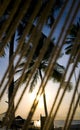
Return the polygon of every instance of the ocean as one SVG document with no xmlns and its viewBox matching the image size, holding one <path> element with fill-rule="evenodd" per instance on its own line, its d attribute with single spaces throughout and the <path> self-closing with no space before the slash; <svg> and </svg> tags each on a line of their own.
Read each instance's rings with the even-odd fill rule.
<svg viewBox="0 0 80 130">
<path fill-rule="evenodd" d="M 63 127 L 65 122 L 64 120 L 55 120 L 54 122 L 54 126 L 55 128 L 58 127 Z M 80 124 L 80 120 L 74 120 L 73 119 L 72 124 Z"/>
<path fill-rule="evenodd" d="M 64 125 L 65 121 L 63 120 L 55 120 L 54 123 L 54 127 L 56 128 L 65 126 Z M 38 121 L 34 121 L 34 125 L 38 127 L 42 126 L 41 125 L 41 124 L 40 120 L 36 120 Z M 73 119 L 72 124 L 76 124 L 74 125 L 79 124 L 80 124 L 80 120 L 74 120 Z"/>
</svg>

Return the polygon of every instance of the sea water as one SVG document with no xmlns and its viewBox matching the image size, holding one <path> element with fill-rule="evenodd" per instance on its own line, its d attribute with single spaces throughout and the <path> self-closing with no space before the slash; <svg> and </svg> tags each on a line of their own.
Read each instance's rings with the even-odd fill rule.
<svg viewBox="0 0 80 130">
<path fill-rule="evenodd" d="M 64 125 L 65 121 L 63 120 L 55 120 L 54 123 L 54 127 L 56 128 L 65 126 Z M 41 125 L 41 121 L 39 120 L 35 121 L 34 120 L 34 125 L 38 127 L 42 126 Z M 71 124 L 77 125 L 75 124 L 80 124 L 80 120 L 73 120 Z"/>
<path fill-rule="evenodd" d="M 54 122 L 54 126 L 55 128 L 58 127 L 63 127 L 65 122 L 64 120 L 55 120 Z M 80 120 L 74 120 L 73 119 L 72 124 L 80 124 Z"/>
</svg>

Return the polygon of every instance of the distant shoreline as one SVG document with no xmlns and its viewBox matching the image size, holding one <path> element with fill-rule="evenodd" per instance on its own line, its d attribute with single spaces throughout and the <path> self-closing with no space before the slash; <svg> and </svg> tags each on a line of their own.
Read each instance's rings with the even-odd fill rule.
<svg viewBox="0 0 80 130">
<path fill-rule="evenodd" d="M 62 130 L 63 127 L 64 125 L 64 122 L 65 122 L 64 120 L 56 120 L 54 121 L 54 130 Z M 80 120 L 73 120 L 71 124 L 71 129 L 70 130 L 74 130 L 77 129 L 77 130 L 80 130 Z M 38 125 L 35 125 L 35 123 L 31 123 L 31 125 L 32 127 L 29 128 L 29 130 L 40 130 L 40 127 Z M 39 123 L 40 120 L 37 120 L 37 121 L 36 120 L 32 120 L 32 122 L 35 122 L 35 121 Z M 5 127 L 4 128 L 0 128 L 0 130 L 5 130 Z M 0 122 L 0 125 L 1 125 L 1 122 Z M 19 125 L 19 124 L 18 125 Z M 34 127 L 33 127 L 34 126 Z"/>
</svg>

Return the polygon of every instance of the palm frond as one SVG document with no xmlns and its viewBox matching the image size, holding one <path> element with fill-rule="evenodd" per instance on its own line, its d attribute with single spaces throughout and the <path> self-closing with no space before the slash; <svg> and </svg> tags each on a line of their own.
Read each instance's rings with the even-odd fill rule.
<svg viewBox="0 0 80 130">
<path fill-rule="evenodd" d="M 57 63 L 55 65 L 54 71 L 53 69 L 52 77 L 49 77 L 53 79 L 53 81 L 55 81 L 60 82 L 63 76 L 65 70 L 64 66 L 61 65 Z"/>
<path fill-rule="evenodd" d="M 69 82 L 68 87 L 67 85 L 67 89 L 69 92 L 73 89 L 73 85 L 72 82 Z M 64 89 L 67 83 L 67 81 L 64 81 L 62 86 L 60 86 Z"/>
<path fill-rule="evenodd" d="M 54 68 L 52 76 L 50 78 L 54 80 L 52 81 L 60 82 L 62 78 L 63 74 L 58 71 L 55 69 Z"/>
<path fill-rule="evenodd" d="M 24 73 L 24 77 L 20 85 L 21 85 L 27 82 L 28 77 L 28 73 Z M 18 79 L 16 79 L 14 83 L 15 83 L 15 87 L 18 83 L 19 81 L 20 83 L 21 75 L 20 73 L 20 77 L 19 75 Z M 20 71 L 19 70 L 19 72 L 20 72 Z"/>
<path fill-rule="evenodd" d="M 29 91 L 32 92 L 36 85 L 38 81 L 39 77 L 38 70 L 36 70 L 36 72 L 34 74 L 30 83 L 30 87 Z"/>
</svg>

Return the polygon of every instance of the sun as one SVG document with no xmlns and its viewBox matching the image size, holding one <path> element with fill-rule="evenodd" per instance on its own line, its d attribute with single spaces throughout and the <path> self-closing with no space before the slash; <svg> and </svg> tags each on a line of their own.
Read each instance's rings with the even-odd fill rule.
<svg viewBox="0 0 80 130">
<path fill-rule="evenodd" d="M 41 110 L 42 109 L 44 104 L 43 103 L 43 96 L 39 96 L 38 100 L 39 100 L 38 106 Z M 30 93 L 30 101 L 33 102 L 36 97 L 36 93 L 32 93 L 31 95 Z"/>
</svg>

